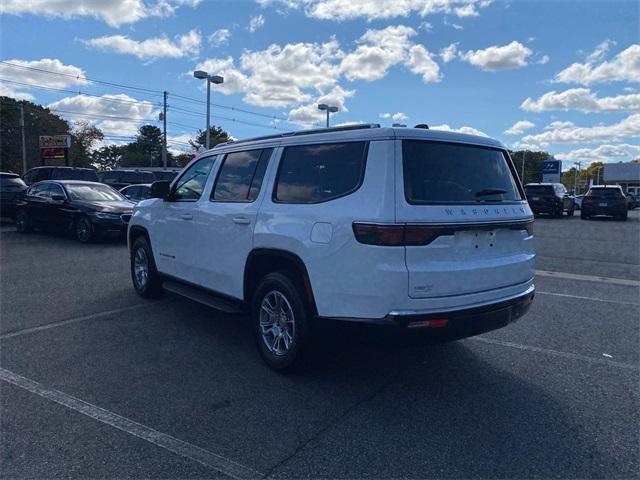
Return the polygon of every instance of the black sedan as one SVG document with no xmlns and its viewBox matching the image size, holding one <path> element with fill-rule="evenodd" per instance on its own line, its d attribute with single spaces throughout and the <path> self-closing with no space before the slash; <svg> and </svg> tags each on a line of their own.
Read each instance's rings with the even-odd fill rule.
<svg viewBox="0 0 640 480">
<path fill-rule="evenodd" d="M 9 218 L 14 218 L 15 212 L 16 201 L 22 194 L 26 190 L 27 186 L 20 176 L 14 173 L 0 172 L 0 217 Z"/>
<path fill-rule="evenodd" d="M 106 185 L 94 182 L 69 181 L 46 181 L 37 183 L 31 186 L 17 203 L 16 218 L 17 230 L 22 233 L 30 232 L 33 228 L 59 231 L 73 234 L 78 241 L 86 244 L 99 237 L 123 237 L 126 233 L 127 225 L 135 205 L 117 191 Z"/>
</svg>

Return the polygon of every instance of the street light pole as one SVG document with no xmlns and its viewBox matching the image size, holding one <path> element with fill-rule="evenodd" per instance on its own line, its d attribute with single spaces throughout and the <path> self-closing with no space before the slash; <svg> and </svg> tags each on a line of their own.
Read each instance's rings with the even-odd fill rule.
<svg viewBox="0 0 640 480">
<path fill-rule="evenodd" d="M 22 151 L 22 161 L 23 175 L 26 174 L 27 170 L 26 148 L 25 135 L 24 107 L 22 103 L 20 106 L 20 119 L 19 123 L 21 131 Z"/>
<path fill-rule="evenodd" d="M 329 125 L 330 113 L 335 113 L 339 111 L 338 107 L 334 106 L 330 106 L 326 104 L 318 104 L 318 109 L 322 111 L 326 111 L 326 128 L 329 128 Z"/>
<path fill-rule="evenodd" d="M 525 169 L 526 151 L 527 150 L 523 150 L 523 151 L 522 165 L 521 182 L 523 186 L 525 184 L 524 179 Z"/>
<path fill-rule="evenodd" d="M 581 163 L 579 160 L 578 162 L 574 162 L 574 166 L 578 164 L 578 168 L 579 169 L 575 170 L 574 183 L 574 194 L 577 194 L 577 183 L 578 175 L 580 171 L 580 167 Z"/>
<path fill-rule="evenodd" d="M 222 84 L 224 81 L 224 77 L 216 75 L 211 75 L 203 71 L 199 70 L 194 72 L 194 77 L 198 79 L 206 79 L 207 83 L 207 98 L 206 102 L 207 106 L 206 111 L 206 125 L 205 146 L 206 150 L 210 148 L 210 95 L 211 83 L 216 84 Z"/>
<path fill-rule="evenodd" d="M 604 166 L 600 166 L 596 168 L 597 174 L 597 179 L 596 184 L 599 185 L 600 183 L 599 178 L 600 180 L 600 171 L 603 167 Z"/>
</svg>

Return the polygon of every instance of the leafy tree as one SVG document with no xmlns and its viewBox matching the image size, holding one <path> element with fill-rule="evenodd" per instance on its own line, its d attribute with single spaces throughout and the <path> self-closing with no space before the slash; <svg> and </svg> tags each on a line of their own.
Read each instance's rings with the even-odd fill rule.
<svg viewBox="0 0 640 480">
<path fill-rule="evenodd" d="M 537 151 L 530 151 L 522 151 L 510 152 L 515 168 L 519 178 L 522 174 L 522 164 L 524 158 L 525 168 L 524 179 L 521 179 L 523 184 L 538 182 L 542 182 L 542 166 L 544 161 L 553 159 L 551 155 L 547 152 Z"/>
<path fill-rule="evenodd" d="M 26 155 L 28 169 L 42 164 L 39 145 L 39 135 L 56 135 L 69 134 L 69 124 L 63 119 L 46 108 L 28 101 L 19 101 L 10 97 L 0 96 L 0 170 L 5 171 L 22 172 L 22 141 L 20 123 L 20 105 L 24 107 Z"/>
<path fill-rule="evenodd" d="M 92 164 L 101 170 L 110 170 L 121 166 L 121 160 L 127 149 L 127 145 L 108 145 L 94 151 L 91 156 Z"/>
<path fill-rule="evenodd" d="M 101 130 L 87 121 L 77 121 L 71 131 L 72 139 L 69 154 L 69 165 L 86 167 L 91 165 L 92 161 L 91 154 L 92 148 L 95 143 L 104 139 L 104 136 Z"/>
<path fill-rule="evenodd" d="M 595 162 L 592 162 L 587 168 L 581 168 L 578 173 L 578 169 L 574 166 L 562 173 L 562 182 L 568 190 L 574 190 L 575 186 L 578 193 L 584 193 L 592 180 L 594 184 L 598 181 L 598 170 L 600 183 L 604 183 L 604 163 L 599 161 Z"/>
<path fill-rule="evenodd" d="M 174 162 L 176 166 L 183 167 L 188 163 L 194 158 L 193 154 L 186 153 L 182 153 L 174 157 Z"/>
<path fill-rule="evenodd" d="M 210 149 L 219 144 L 226 142 L 230 139 L 228 133 L 224 131 L 221 127 L 210 126 L 209 130 L 210 134 Z M 199 130 L 199 131 L 195 139 L 188 141 L 194 149 L 199 150 L 200 148 L 204 148 L 206 140 L 206 130 Z"/>
<path fill-rule="evenodd" d="M 162 158 L 163 138 L 162 131 L 157 127 L 153 125 L 142 125 L 139 130 L 135 141 L 127 145 L 126 150 L 122 158 L 122 165 L 136 167 L 159 166 L 162 164 Z"/>
</svg>

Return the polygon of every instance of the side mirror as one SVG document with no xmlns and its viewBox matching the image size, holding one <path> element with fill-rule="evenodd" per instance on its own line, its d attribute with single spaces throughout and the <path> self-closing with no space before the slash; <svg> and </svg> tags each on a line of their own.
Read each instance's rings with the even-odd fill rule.
<svg viewBox="0 0 640 480">
<path fill-rule="evenodd" d="M 64 195 L 56 194 L 52 194 L 51 196 L 51 200 L 57 202 L 63 202 L 65 199 Z"/>
<path fill-rule="evenodd" d="M 151 184 L 151 191 L 150 198 L 160 198 L 164 200 L 168 200 L 170 195 L 170 181 L 156 181 Z"/>
</svg>

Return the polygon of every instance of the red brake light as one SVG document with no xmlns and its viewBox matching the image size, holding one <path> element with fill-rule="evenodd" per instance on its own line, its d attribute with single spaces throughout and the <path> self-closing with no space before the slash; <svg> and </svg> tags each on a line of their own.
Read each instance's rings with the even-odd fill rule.
<svg viewBox="0 0 640 480">
<path fill-rule="evenodd" d="M 358 242 L 369 245 L 388 246 L 404 246 L 404 225 L 381 225 L 361 223 L 353 223 L 353 231 Z"/>
</svg>

